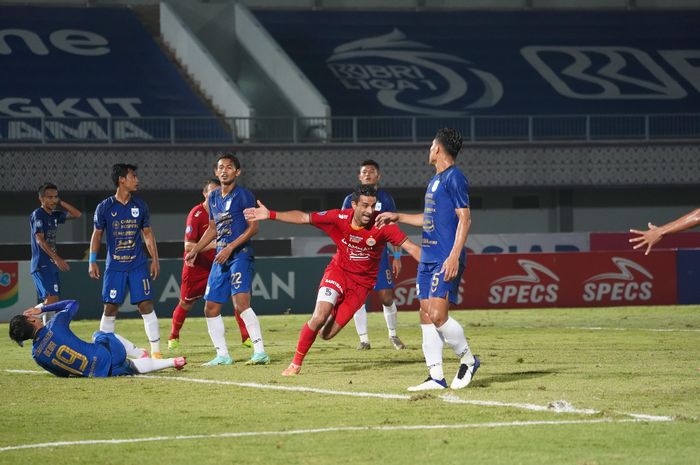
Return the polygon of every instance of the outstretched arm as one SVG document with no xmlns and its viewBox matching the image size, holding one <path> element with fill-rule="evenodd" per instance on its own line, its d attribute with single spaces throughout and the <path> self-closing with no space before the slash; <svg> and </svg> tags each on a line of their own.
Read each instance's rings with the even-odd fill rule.
<svg viewBox="0 0 700 465">
<path fill-rule="evenodd" d="M 700 224 L 700 208 L 693 211 L 675 220 L 661 226 L 656 226 L 650 222 L 648 224 L 648 230 L 644 231 L 634 229 L 630 229 L 630 232 L 638 236 L 629 239 L 629 243 L 636 243 L 632 248 L 637 249 L 646 246 L 645 255 L 648 255 L 653 245 L 659 242 L 664 235 L 680 232 L 694 227 Z"/>
<path fill-rule="evenodd" d="M 269 210 L 263 203 L 257 200 L 258 208 L 248 208 L 244 210 L 244 215 L 247 221 L 260 221 L 270 219 L 295 224 L 308 224 L 311 222 L 310 218 L 310 214 L 297 210 L 278 212 Z"/>
<path fill-rule="evenodd" d="M 380 214 L 376 217 L 375 222 L 378 227 L 381 227 L 387 224 L 397 223 L 401 223 L 419 227 L 423 227 L 423 213 L 415 214 L 411 214 L 392 212 L 385 212 Z"/>
</svg>

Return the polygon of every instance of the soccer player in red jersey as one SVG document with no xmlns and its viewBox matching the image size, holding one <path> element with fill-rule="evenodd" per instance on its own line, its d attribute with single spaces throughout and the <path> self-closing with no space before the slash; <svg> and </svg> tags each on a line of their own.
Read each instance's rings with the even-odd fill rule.
<svg viewBox="0 0 700 465">
<path fill-rule="evenodd" d="M 183 264 L 181 278 L 181 293 L 180 300 L 173 312 L 171 333 L 168 342 L 168 350 L 175 350 L 179 348 L 179 334 L 187 316 L 196 301 L 204 295 L 209 275 L 216 252 L 216 242 L 212 241 L 209 245 L 204 248 L 197 256 L 192 267 Z M 212 191 L 220 187 L 220 181 L 214 177 L 205 181 L 202 193 L 204 201 L 192 208 L 187 217 L 184 242 L 184 257 L 195 246 L 209 226 L 209 215 L 207 198 Z M 241 335 L 242 343 L 248 347 L 253 347 L 244 323 L 238 313 L 234 311 Z"/>
<path fill-rule="evenodd" d="M 316 305 L 311 319 L 303 325 L 292 362 L 282 375 L 290 376 L 299 374 L 303 360 L 319 332 L 324 340 L 330 340 L 344 327 L 362 305 L 375 284 L 381 258 L 387 243 L 401 247 L 416 259 L 420 261 L 420 247 L 407 239 L 406 235 L 394 224 L 378 228 L 374 224 L 377 189 L 370 185 L 361 185 L 356 188 L 352 195 L 352 208 L 348 209 L 306 213 L 298 210 L 282 212 L 269 211 L 259 200 L 258 207 L 243 210 L 247 220 L 264 220 L 269 219 L 298 224 L 310 224 L 324 231 L 336 243 L 337 251 L 326 269 L 318 290 Z"/>
</svg>

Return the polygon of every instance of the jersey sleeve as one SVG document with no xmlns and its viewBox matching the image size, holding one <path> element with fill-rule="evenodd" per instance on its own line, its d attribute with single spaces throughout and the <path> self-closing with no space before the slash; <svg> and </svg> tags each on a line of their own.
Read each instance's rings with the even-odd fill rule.
<svg viewBox="0 0 700 465">
<path fill-rule="evenodd" d="M 56 211 L 52 213 L 52 215 L 56 220 L 57 224 L 64 224 L 68 216 L 68 213 L 64 211 Z"/>
<path fill-rule="evenodd" d="M 347 209 L 352 208 L 352 195 L 347 195 L 344 200 L 341 208 L 343 209 Z"/>
<path fill-rule="evenodd" d="M 465 176 L 459 171 L 456 176 L 451 176 L 446 184 L 446 189 L 450 196 L 453 200 L 455 208 L 469 208 L 468 182 Z"/>
<path fill-rule="evenodd" d="M 217 189 L 212 192 L 209 195 L 207 200 L 209 213 L 209 221 L 214 220 L 214 214 L 213 216 L 214 207 L 213 209 L 214 203 L 214 198 L 215 200 L 214 193 L 219 191 Z"/>
<path fill-rule="evenodd" d="M 33 236 L 39 233 L 44 234 L 45 230 L 45 225 L 43 220 L 40 215 L 38 210 L 32 213 L 30 221 L 31 227 L 31 232 L 32 236 Z"/>
<path fill-rule="evenodd" d="M 104 230 L 106 225 L 106 222 L 104 214 L 105 204 L 103 202 L 98 205 L 94 214 L 93 220 L 95 229 Z"/>
<path fill-rule="evenodd" d="M 387 238 L 388 242 L 395 246 L 399 246 L 406 240 L 407 236 L 397 225 L 393 224 L 389 224 L 382 228 Z"/>
<path fill-rule="evenodd" d="M 197 209 L 192 209 L 189 213 L 186 220 L 186 224 L 184 240 L 186 242 L 194 242 L 194 243 L 198 242 L 198 226 L 196 222 L 194 214 Z"/>
<path fill-rule="evenodd" d="M 53 304 L 47 305 L 42 308 L 42 313 L 47 312 L 56 312 L 54 325 L 59 323 L 63 326 L 67 326 L 77 313 L 80 304 L 74 300 L 63 300 L 65 301 L 60 301 Z"/>
<path fill-rule="evenodd" d="M 387 194 L 385 199 L 386 203 L 386 204 L 382 206 L 382 211 L 389 212 L 396 212 L 396 205 L 394 200 L 392 196 L 388 194 Z"/>
<path fill-rule="evenodd" d="M 337 229 L 336 225 L 339 220 L 338 214 L 342 210 L 327 210 L 329 211 L 313 212 L 310 215 L 310 221 L 313 226 L 329 234 L 333 231 Z"/>
<path fill-rule="evenodd" d="M 251 191 L 249 190 L 245 190 L 246 194 L 242 200 L 242 209 L 251 208 L 257 207 L 255 197 Z"/>
</svg>

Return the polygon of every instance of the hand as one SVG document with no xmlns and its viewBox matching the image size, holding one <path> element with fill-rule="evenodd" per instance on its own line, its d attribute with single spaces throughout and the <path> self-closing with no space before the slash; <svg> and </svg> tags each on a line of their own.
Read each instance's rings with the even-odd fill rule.
<svg viewBox="0 0 700 465">
<path fill-rule="evenodd" d="M 392 263 L 392 268 L 393 274 L 395 278 L 398 278 L 402 268 L 402 265 L 401 258 L 395 258 Z"/>
<path fill-rule="evenodd" d="M 663 235 L 657 226 L 649 222 L 647 231 L 643 231 L 632 229 L 630 229 L 630 232 L 639 236 L 629 239 L 629 243 L 638 243 L 633 246 L 633 249 L 638 249 L 643 247 L 646 245 L 645 255 L 648 255 L 653 245 L 660 241 Z"/>
<path fill-rule="evenodd" d="M 60 257 L 57 256 L 54 260 L 55 263 L 59 269 L 61 271 L 65 272 L 70 270 L 70 266 L 69 265 L 65 260 Z"/>
<path fill-rule="evenodd" d="M 160 270 L 159 261 L 157 260 L 153 260 L 151 261 L 150 270 L 150 276 L 152 280 L 156 280 L 159 275 Z"/>
<path fill-rule="evenodd" d="M 390 224 L 398 222 L 398 214 L 394 212 L 383 212 L 378 215 L 375 219 L 375 224 L 379 229 L 387 224 Z"/>
<path fill-rule="evenodd" d="M 450 281 L 456 277 L 458 271 L 459 265 L 458 257 L 453 257 L 451 254 L 445 261 L 442 266 L 440 273 L 444 273 L 444 279 L 446 282 Z"/>
<path fill-rule="evenodd" d="M 214 262 L 220 264 L 225 264 L 229 258 L 232 252 L 232 248 L 227 246 L 222 249 L 222 250 L 218 252 L 214 259 Z"/>
<path fill-rule="evenodd" d="M 89 276 L 93 279 L 99 279 L 100 277 L 100 271 L 98 266 L 97 263 L 93 262 L 89 264 L 89 268 L 88 273 L 89 271 Z"/>
<path fill-rule="evenodd" d="M 24 309 L 23 315 L 26 316 L 36 316 L 42 313 L 42 309 L 36 307 L 32 307 L 25 310 Z"/>
<path fill-rule="evenodd" d="M 263 204 L 258 199 L 257 203 L 259 208 L 252 208 L 254 207 L 248 208 L 243 210 L 244 218 L 249 221 L 253 221 L 264 220 L 269 219 L 269 209 Z"/>
<path fill-rule="evenodd" d="M 198 253 L 193 250 L 192 250 L 186 254 L 185 258 L 185 262 L 186 266 L 190 267 L 194 267 L 194 262 Z"/>
</svg>

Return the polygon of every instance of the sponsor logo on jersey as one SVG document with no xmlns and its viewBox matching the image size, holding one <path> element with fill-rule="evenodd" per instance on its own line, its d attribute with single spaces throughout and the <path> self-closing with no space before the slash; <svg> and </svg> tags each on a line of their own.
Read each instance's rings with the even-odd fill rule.
<svg viewBox="0 0 700 465">
<path fill-rule="evenodd" d="M 37 220 L 36 223 L 37 228 L 41 228 L 43 226 L 43 222 L 41 220 Z"/>
<path fill-rule="evenodd" d="M 329 285 L 333 286 L 342 293 L 344 292 L 343 289 L 343 288 L 339 283 L 334 280 L 326 278 L 325 280 L 324 278 L 324 283 L 331 284 Z"/>
<path fill-rule="evenodd" d="M 187 225 L 186 228 L 185 233 L 188 234 L 192 232 L 192 227 L 191 225 Z"/>
<path fill-rule="evenodd" d="M 651 299 L 652 293 L 654 276 L 645 268 L 633 261 L 622 257 L 612 257 L 611 260 L 619 272 L 613 272 L 598 274 L 589 278 L 584 282 L 582 299 L 587 302 L 625 302 L 641 300 L 645 301 Z M 635 278 L 635 274 L 639 275 L 639 279 Z"/>
<path fill-rule="evenodd" d="M 202 213 L 201 210 L 199 210 L 195 212 L 194 217 L 199 217 L 201 214 Z"/>
<path fill-rule="evenodd" d="M 121 225 L 119 221 L 117 220 L 116 220 L 112 222 L 112 229 L 114 230 L 116 230 L 120 229 Z"/>
<path fill-rule="evenodd" d="M 350 234 L 349 236 L 350 242 L 354 243 L 358 243 L 361 242 L 362 238 L 362 237 L 357 236 Z"/>
<path fill-rule="evenodd" d="M 348 219 L 349 216 L 346 214 L 340 214 L 339 213 L 338 218 L 344 220 Z"/>
<path fill-rule="evenodd" d="M 116 217 L 118 213 L 116 212 L 111 212 L 111 216 L 114 217 Z M 97 216 L 94 217 L 97 218 Z"/>
<path fill-rule="evenodd" d="M 517 263 L 526 274 L 520 275 L 509 275 L 493 281 L 490 285 L 488 301 L 492 304 L 527 304 L 552 303 L 557 302 L 560 278 L 550 269 L 535 261 L 520 258 Z"/>
</svg>

